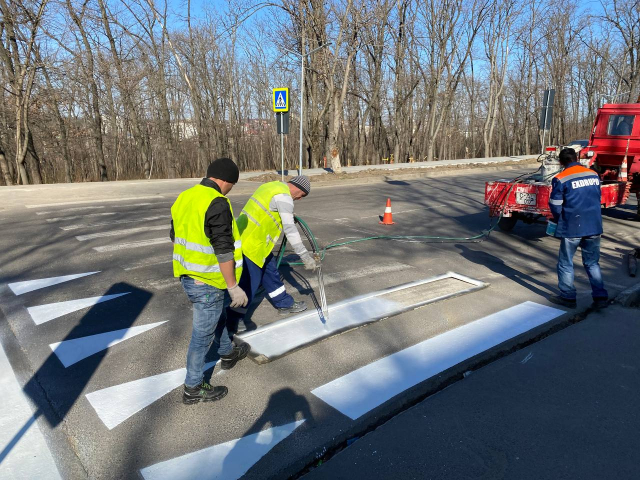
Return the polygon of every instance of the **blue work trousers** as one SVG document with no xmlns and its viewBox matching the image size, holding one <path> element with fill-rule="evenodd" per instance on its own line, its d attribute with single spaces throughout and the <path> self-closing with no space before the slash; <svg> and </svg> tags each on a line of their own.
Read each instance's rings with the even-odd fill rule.
<svg viewBox="0 0 640 480">
<path fill-rule="evenodd" d="M 561 242 L 557 267 L 559 287 L 561 297 L 571 300 L 576 300 L 576 290 L 574 286 L 574 273 L 573 258 L 578 248 L 581 248 L 583 265 L 588 275 L 592 290 L 592 297 L 595 299 L 608 299 L 608 293 L 604 287 L 601 271 L 599 264 L 600 252 L 600 235 L 593 236 L 572 238 L 561 238 Z"/>
<path fill-rule="evenodd" d="M 277 268 L 277 260 L 272 253 L 265 260 L 264 266 L 260 267 L 243 255 L 243 269 L 239 285 L 246 292 L 248 299 L 247 307 L 250 305 L 256 293 L 260 286 L 264 288 L 267 300 L 276 308 L 286 308 L 291 307 L 294 303 L 293 297 L 287 293 Z M 248 308 L 227 308 L 227 328 L 231 336 L 237 332 L 239 321 L 244 319 Z"/>
<path fill-rule="evenodd" d="M 201 384 L 203 380 L 205 357 L 214 341 L 219 345 L 218 352 L 220 356 L 232 353 L 233 347 L 226 328 L 225 311 L 230 302 L 230 298 L 226 290 L 222 290 L 194 279 L 188 276 L 182 276 L 181 282 L 186 294 L 193 305 L 193 324 L 192 335 L 187 354 L 187 371 L 185 381 L 185 386 L 194 387 Z"/>
</svg>

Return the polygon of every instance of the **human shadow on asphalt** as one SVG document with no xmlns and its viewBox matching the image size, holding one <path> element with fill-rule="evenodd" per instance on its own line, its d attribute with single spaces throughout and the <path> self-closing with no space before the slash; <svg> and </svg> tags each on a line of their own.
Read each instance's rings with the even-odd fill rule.
<svg viewBox="0 0 640 480">
<path fill-rule="evenodd" d="M 485 267 L 503 276 L 512 280 L 540 296 L 547 297 L 550 293 L 548 285 L 540 281 L 529 275 L 523 273 L 508 265 L 500 258 L 487 252 L 478 250 L 473 250 L 462 244 L 455 245 L 460 251 L 460 255 L 469 261 Z"/>
<path fill-rule="evenodd" d="M 293 389 L 286 387 L 277 391 L 270 396 L 267 406 L 260 416 L 243 434 L 242 438 L 258 433 L 268 428 L 281 427 L 304 419 L 306 427 L 311 427 L 315 424 L 307 399 L 302 395 L 297 394 Z M 234 462 L 241 461 L 246 456 L 250 456 L 250 451 L 254 446 L 259 448 L 258 438 L 254 437 L 256 441 L 255 443 L 238 442 L 228 453 L 225 458 L 222 469 L 219 473 L 219 478 L 228 478 L 224 473 L 238 470 Z M 257 468 L 260 462 L 258 462 L 247 471 Z"/>
<path fill-rule="evenodd" d="M 636 215 L 635 206 L 629 206 L 625 205 L 623 206 L 619 206 L 615 208 L 608 208 L 602 210 L 602 216 L 613 219 L 629 221 L 630 225 L 638 225 L 638 220 Z"/>
<path fill-rule="evenodd" d="M 53 350 L 47 358 L 26 384 L 23 389 L 37 407 L 33 416 L 21 429 L 0 454 L 0 463 L 34 422 L 41 416 L 45 417 L 49 425 L 54 428 L 62 422 L 78 399 L 106 356 L 109 350 L 108 343 L 121 339 L 135 322 L 151 299 L 152 293 L 138 288 L 126 283 L 113 284 L 103 295 L 109 295 L 127 292 L 129 294 L 92 306 L 61 342 L 103 333 L 113 333 L 108 340 L 103 340 L 105 348 L 74 363 L 66 368 Z M 75 345 L 70 348 L 72 353 L 82 353 L 83 345 Z M 62 321 L 61 317 L 50 321 Z M 133 337 L 129 342 L 133 343 L 137 340 Z M 53 343 L 54 339 L 46 340 Z M 130 344 L 128 348 L 133 348 Z"/>
</svg>

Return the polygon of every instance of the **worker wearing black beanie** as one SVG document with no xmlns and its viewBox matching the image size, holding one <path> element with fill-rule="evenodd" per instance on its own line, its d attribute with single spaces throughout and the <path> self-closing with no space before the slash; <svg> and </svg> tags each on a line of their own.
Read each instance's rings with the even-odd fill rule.
<svg viewBox="0 0 640 480">
<path fill-rule="evenodd" d="M 183 403 L 188 404 L 222 399 L 228 392 L 225 386 L 211 386 L 204 379 L 205 357 L 213 340 L 217 340 L 219 344 L 217 352 L 221 359 L 221 369 L 227 370 L 246 357 L 250 349 L 248 345 L 235 346 L 231 341 L 225 325 L 224 308 L 229 305 L 239 308 L 247 306 L 248 296 L 238 284 L 242 270 L 242 256 L 240 236 L 227 195 L 239 180 L 239 169 L 230 158 L 218 158 L 208 166 L 205 178 L 198 184 L 181 193 L 171 209 L 172 220 L 170 238 L 174 244 L 173 261 L 174 276 L 179 277 L 186 294 L 193 305 L 193 330 L 187 354 L 187 364 L 183 395 Z"/>
<path fill-rule="evenodd" d="M 207 169 L 206 176 L 208 178 L 214 178 L 229 182 L 229 183 L 236 184 L 239 178 L 239 170 L 236 164 L 229 158 L 219 158 L 210 163 Z"/>
</svg>

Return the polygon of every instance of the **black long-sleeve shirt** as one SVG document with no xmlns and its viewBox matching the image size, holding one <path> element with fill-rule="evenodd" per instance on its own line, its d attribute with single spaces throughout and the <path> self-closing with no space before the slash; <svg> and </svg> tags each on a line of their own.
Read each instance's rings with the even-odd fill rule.
<svg viewBox="0 0 640 480">
<path fill-rule="evenodd" d="M 205 234 L 209 239 L 214 250 L 219 263 L 221 263 L 233 260 L 234 244 L 232 229 L 232 224 L 233 218 L 227 198 L 217 197 L 210 204 L 205 214 L 204 229 Z M 208 178 L 204 178 L 199 184 L 214 189 L 221 193 L 220 187 L 214 182 Z M 172 243 L 175 239 L 175 233 L 172 219 L 171 223 L 170 236 Z"/>
</svg>

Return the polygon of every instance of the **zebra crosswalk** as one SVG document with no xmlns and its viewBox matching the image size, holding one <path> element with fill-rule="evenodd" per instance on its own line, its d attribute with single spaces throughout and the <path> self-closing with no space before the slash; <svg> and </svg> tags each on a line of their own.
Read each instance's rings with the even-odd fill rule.
<svg viewBox="0 0 640 480">
<path fill-rule="evenodd" d="M 311 380 L 300 393 L 307 401 L 320 403 L 345 425 L 369 414 L 413 387 L 477 355 L 563 315 L 565 311 L 528 301 L 511 306 L 387 355 L 321 380 Z M 111 306 L 127 300 L 128 291 L 101 289 L 101 279 L 114 269 L 106 264 L 104 269 L 88 272 L 59 272 L 65 274 L 54 277 L 23 279 L 7 285 L 15 297 L 26 298 L 24 308 L 33 322 L 29 326 L 43 332 L 43 340 L 67 374 L 95 355 L 115 350 L 126 356 L 136 342 L 133 338 L 173 329 L 178 322 L 153 317 L 157 309 L 124 328 L 116 328 L 110 319 L 79 336 L 48 338 L 54 330 L 44 326 L 64 322 L 63 317 L 108 301 Z M 191 478 L 239 478 L 279 444 L 308 430 L 311 418 L 296 411 L 286 420 L 265 425 L 260 431 L 245 429 L 245 435 L 235 434 L 218 441 L 165 455 L 159 446 L 152 460 L 136 468 L 131 477 L 139 475 L 148 480 Z M 149 419 L 149 412 L 183 384 L 186 372 L 183 355 L 175 355 L 160 367 L 152 361 L 119 377 L 118 382 L 102 375 L 100 384 L 89 383 L 77 392 L 83 400 L 76 409 L 84 407 L 95 420 L 96 435 L 114 435 L 136 420 Z M 117 219 L 95 223 L 73 223 L 84 209 L 91 211 L 91 205 L 68 208 L 69 217 L 56 217 L 55 228 L 74 232 L 67 242 L 90 242 L 85 250 L 100 258 L 108 256 L 96 254 L 136 249 L 145 252 L 145 258 L 119 270 L 118 275 L 131 275 L 139 269 L 169 263 L 158 251 L 169 243 L 168 235 L 156 238 L 137 237 L 167 228 L 167 214 L 135 220 Z M 349 304 L 355 297 L 341 299 L 348 307 L 333 305 L 333 312 L 344 310 L 343 318 L 336 314 L 335 321 L 344 321 L 338 331 L 365 325 L 368 321 L 352 321 L 359 315 L 380 318 L 405 311 L 399 295 L 394 301 L 366 297 L 366 302 Z M 400 262 L 392 262 L 365 269 L 333 272 L 325 277 L 331 285 L 374 276 L 384 276 L 394 272 L 415 272 L 415 268 Z M 282 349 L 293 351 L 311 342 L 296 343 L 277 329 L 260 329 L 261 342 L 273 350 L 275 359 Z M 74 283 L 90 282 L 101 290 L 69 299 L 70 289 L 65 290 L 62 299 L 52 293 Z M 314 329 L 313 339 L 325 338 L 326 325 L 304 325 Z M 240 403 L 237 413 L 239 423 L 250 421 L 254 412 L 243 411 Z M 231 376 L 218 368 L 214 360 L 204 366 L 217 377 L 223 374 Z M 30 304 L 28 293 L 40 291 L 38 305 Z M 146 225 L 129 228 L 117 227 L 123 223 L 142 221 Z M 259 335 L 249 332 L 244 336 L 249 345 Z M 144 362 L 144 355 L 130 356 Z M 324 346 L 330 350 L 331 337 Z M 145 278 L 145 287 L 153 284 Z M 105 217 L 112 212 L 99 212 Z M 156 290 L 169 290 L 160 285 Z"/>
</svg>

